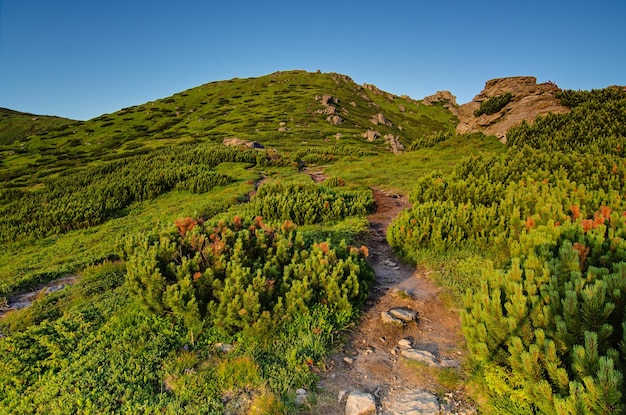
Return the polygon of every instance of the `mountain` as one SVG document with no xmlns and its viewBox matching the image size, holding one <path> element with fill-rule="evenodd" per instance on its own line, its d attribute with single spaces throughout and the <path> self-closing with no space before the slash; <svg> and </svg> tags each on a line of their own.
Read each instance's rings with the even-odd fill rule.
<svg viewBox="0 0 626 415">
<path fill-rule="evenodd" d="M 191 142 L 196 141 L 220 143 L 226 138 L 233 137 L 260 142 L 266 147 L 283 150 L 318 151 L 321 146 L 338 145 L 355 146 L 375 153 L 401 149 L 417 138 L 443 130 L 454 130 L 457 118 L 440 103 L 427 105 L 406 96 L 399 97 L 380 90 L 372 85 L 357 85 L 346 75 L 289 71 L 283 71 L 260 77 L 213 82 L 178 93 L 166 98 L 127 108 L 83 122 L 74 122 L 59 120 L 59 124 L 45 130 L 21 128 L 19 138 L 6 139 L 0 147 L 4 162 L 0 170 L 0 175 L 9 178 L 28 173 L 27 166 L 36 167 L 41 175 L 49 169 L 53 174 L 60 159 L 74 166 L 97 161 L 102 157 L 114 158 L 128 152 L 168 145 L 174 142 Z M 20 173 L 10 172 L 18 168 Z"/>
</svg>

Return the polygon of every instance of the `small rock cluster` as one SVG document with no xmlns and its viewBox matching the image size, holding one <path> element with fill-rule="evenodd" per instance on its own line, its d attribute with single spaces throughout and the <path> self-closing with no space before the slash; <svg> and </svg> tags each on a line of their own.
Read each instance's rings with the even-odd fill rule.
<svg viewBox="0 0 626 415">
<path fill-rule="evenodd" d="M 325 109 L 318 110 L 314 113 L 327 115 L 326 120 L 332 125 L 338 125 L 343 122 L 343 118 L 338 114 L 338 110 L 339 100 L 335 97 L 328 94 L 324 94 L 321 98 L 321 102 Z M 320 97 L 316 95 L 315 99 L 320 101 Z"/>
</svg>

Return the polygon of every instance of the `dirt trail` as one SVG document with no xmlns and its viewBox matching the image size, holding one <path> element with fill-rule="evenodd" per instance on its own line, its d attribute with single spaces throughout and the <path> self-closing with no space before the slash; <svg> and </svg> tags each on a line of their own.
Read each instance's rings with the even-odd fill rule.
<svg viewBox="0 0 626 415">
<path fill-rule="evenodd" d="M 469 406 L 464 402 L 462 389 L 457 383 L 442 385 L 438 378 L 438 370 L 408 361 L 400 355 L 399 340 L 408 339 L 413 348 L 431 352 L 442 361 L 461 361 L 460 345 L 462 338 L 458 313 L 443 302 L 439 295 L 440 290 L 424 271 L 399 261 L 386 240 L 386 231 L 392 219 L 408 206 L 407 200 L 373 189 L 377 210 L 368 217 L 370 224 L 370 235 L 368 243 L 369 261 L 376 274 L 376 281 L 359 322 L 348 334 L 345 344 L 327 361 L 327 370 L 322 374 L 320 384 L 320 397 L 309 413 L 325 415 L 344 413 L 345 399 L 338 399 L 341 391 L 349 392 L 355 390 L 371 393 L 377 399 L 379 415 L 383 413 L 381 402 L 406 391 L 425 390 L 437 394 L 440 403 L 447 402 L 450 409 L 457 407 L 462 414 Z M 398 306 L 419 312 L 419 322 L 410 322 L 404 327 L 383 323 L 380 314 Z M 448 413 L 458 413 L 451 409 Z"/>
</svg>

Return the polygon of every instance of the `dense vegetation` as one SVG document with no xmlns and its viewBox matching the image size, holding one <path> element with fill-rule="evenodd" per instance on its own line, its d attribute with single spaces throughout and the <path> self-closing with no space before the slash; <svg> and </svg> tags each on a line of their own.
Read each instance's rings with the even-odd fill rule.
<svg viewBox="0 0 626 415">
<path fill-rule="evenodd" d="M 474 111 L 474 115 L 477 117 L 481 115 L 490 115 L 495 113 L 499 111 L 505 107 L 514 97 L 512 93 L 508 92 L 501 95 L 491 97 L 481 102 L 481 103 L 478 109 Z"/>
<path fill-rule="evenodd" d="M 413 208 L 403 213 L 394 223 L 388 235 L 389 242 L 411 259 L 420 260 L 428 253 L 436 257 L 455 254 L 465 276 L 473 278 L 460 284 L 468 289 L 464 299 L 463 324 L 470 354 L 470 365 L 489 400 L 485 410 L 495 413 L 525 414 L 539 413 L 552 414 L 623 413 L 626 399 L 622 392 L 626 358 L 625 322 L 626 212 L 626 163 L 619 150 L 625 141 L 623 117 L 626 97 L 617 90 L 563 93 L 563 101 L 573 106 L 572 113 L 538 119 L 532 126 L 525 124 L 509 132 L 510 151 L 503 157 L 486 156 L 465 160 L 449 175 L 434 174 L 420 179 L 411 197 Z"/>
</svg>

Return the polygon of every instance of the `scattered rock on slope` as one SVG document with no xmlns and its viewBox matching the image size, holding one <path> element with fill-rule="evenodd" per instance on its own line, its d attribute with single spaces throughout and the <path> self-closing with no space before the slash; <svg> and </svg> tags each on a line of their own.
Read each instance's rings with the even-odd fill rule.
<svg viewBox="0 0 626 415">
<path fill-rule="evenodd" d="M 405 148 L 403 144 L 399 141 L 399 136 L 395 136 L 392 134 L 388 134 L 384 136 L 385 140 L 390 147 L 392 152 L 396 154 L 404 153 Z"/>
<path fill-rule="evenodd" d="M 370 121 L 375 125 L 379 125 L 379 124 L 388 126 L 390 127 L 394 125 L 381 113 L 378 113 L 374 115 Z"/>
<path fill-rule="evenodd" d="M 367 131 L 362 134 L 362 137 L 367 139 L 367 141 L 374 141 L 379 138 L 381 137 L 381 135 L 379 131 L 368 129 Z"/>
<path fill-rule="evenodd" d="M 569 108 L 562 106 L 555 96 L 560 89 L 551 82 L 536 84 L 536 77 L 524 76 L 493 79 L 487 82 L 482 92 L 475 96 L 471 102 L 460 106 L 458 110 L 459 123 L 456 130 L 460 134 L 481 131 L 488 135 L 496 135 L 502 142 L 506 142 L 506 133 L 510 128 L 518 125 L 523 121 L 532 122 L 539 115 L 544 115 L 550 112 L 558 114 L 568 112 Z M 513 99 L 499 111 L 493 114 L 484 114 L 477 117 L 473 113 L 480 108 L 481 103 L 489 99 L 511 92 Z"/>
<path fill-rule="evenodd" d="M 242 139 L 235 137 L 231 137 L 233 138 L 226 138 L 223 140 L 223 144 L 227 146 L 243 147 L 255 149 L 263 149 L 264 147 L 263 145 L 255 141 L 251 141 Z"/>
</svg>

